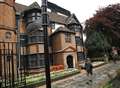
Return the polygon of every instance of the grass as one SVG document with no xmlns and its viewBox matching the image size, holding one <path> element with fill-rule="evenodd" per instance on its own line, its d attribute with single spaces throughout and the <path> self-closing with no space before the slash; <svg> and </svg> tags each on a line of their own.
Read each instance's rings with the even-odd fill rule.
<svg viewBox="0 0 120 88">
<path fill-rule="evenodd" d="M 66 77 L 79 73 L 80 71 L 76 69 L 67 69 L 65 70 L 58 71 L 54 72 L 51 72 L 51 80 L 54 81 L 65 78 Z M 42 73 L 42 74 L 33 75 L 26 77 L 26 81 L 28 86 L 40 85 L 38 86 L 45 84 L 45 74 Z"/>
</svg>

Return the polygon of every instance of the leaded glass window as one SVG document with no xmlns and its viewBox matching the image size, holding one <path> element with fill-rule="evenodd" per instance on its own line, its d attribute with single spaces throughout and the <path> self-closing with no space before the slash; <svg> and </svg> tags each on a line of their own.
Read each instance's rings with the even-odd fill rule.
<svg viewBox="0 0 120 88">
<path fill-rule="evenodd" d="M 69 33 L 65 33 L 65 42 L 71 42 L 71 34 Z"/>
</svg>

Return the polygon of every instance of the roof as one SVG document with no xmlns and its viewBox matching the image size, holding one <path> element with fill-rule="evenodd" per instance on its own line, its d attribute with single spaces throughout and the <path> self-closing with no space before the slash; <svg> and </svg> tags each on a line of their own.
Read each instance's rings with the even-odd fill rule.
<svg viewBox="0 0 120 88">
<path fill-rule="evenodd" d="M 38 30 L 42 27 L 42 25 L 41 21 L 37 20 L 39 21 L 36 21 L 32 23 L 28 24 L 27 28 L 27 32 L 29 32 L 29 33 L 33 31 Z"/>
<path fill-rule="evenodd" d="M 54 12 L 48 12 L 49 17 L 50 21 L 55 22 L 55 23 L 60 23 L 60 24 L 63 24 L 66 25 L 66 22 L 67 24 L 70 24 L 70 23 L 76 23 L 77 22 L 78 23 L 78 20 L 76 20 L 76 16 L 73 14 L 71 16 L 68 16 L 66 15 L 65 17 L 64 15 L 61 15 Z M 16 9 L 16 13 L 22 13 L 23 11 L 27 11 L 32 9 L 41 9 L 39 5 L 37 2 L 32 3 L 31 5 L 27 6 L 26 5 L 22 5 L 22 4 L 15 3 L 15 9 Z M 63 11 L 66 11 L 65 9 L 59 7 L 59 9 L 57 9 L 61 11 L 63 9 Z M 67 11 L 67 15 L 68 13 L 70 14 L 69 11 Z M 52 4 L 49 5 L 49 9 Z M 53 9 L 53 7 L 52 8 Z M 73 19 L 73 18 L 75 18 Z M 55 5 L 56 6 L 56 5 Z M 57 6 L 58 7 L 58 6 Z M 55 7 L 56 8 L 56 7 Z"/>
<path fill-rule="evenodd" d="M 65 24 L 65 22 L 67 18 L 66 16 L 63 16 L 53 12 L 48 12 L 49 17 L 50 21 L 58 23 Z"/>
<path fill-rule="evenodd" d="M 65 24 L 65 22 L 68 17 L 60 15 L 56 13 L 52 12 L 48 12 L 48 13 L 50 20 L 50 21 L 58 23 Z M 26 6 L 21 4 L 15 3 L 15 8 L 17 13 L 18 11 L 20 13 L 26 10 L 31 10 L 29 9 L 37 8 L 38 9 L 39 8 L 40 10 L 40 6 L 37 5 L 40 5 L 36 2 L 35 2 L 29 6 Z"/>
<path fill-rule="evenodd" d="M 58 30 L 57 28 L 55 32 L 62 32 L 60 31 L 66 32 L 70 32 L 74 33 L 67 28 L 68 27 L 61 27 L 63 26 L 59 27 Z"/>
<path fill-rule="evenodd" d="M 26 5 L 22 5 L 22 4 L 15 3 L 14 7 L 15 7 L 16 12 L 19 12 L 20 13 L 24 11 L 27 7 Z"/>
<path fill-rule="evenodd" d="M 67 25 L 72 24 L 79 24 L 74 17 L 74 14 L 71 15 L 71 16 L 67 18 L 66 23 Z"/>
<path fill-rule="evenodd" d="M 52 35 L 50 36 L 52 36 L 58 33 L 63 32 L 65 33 L 66 32 L 74 34 L 76 33 L 70 30 L 66 27 L 61 27 L 63 26 L 59 27 L 60 28 L 56 29 L 56 32 L 55 30 L 53 34 L 52 32 Z"/>
<path fill-rule="evenodd" d="M 34 9 L 41 9 L 41 8 L 37 2 L 35 2 L 33 3 L 27 7 L 24 11 L 28 11 Z"/>
</svg>

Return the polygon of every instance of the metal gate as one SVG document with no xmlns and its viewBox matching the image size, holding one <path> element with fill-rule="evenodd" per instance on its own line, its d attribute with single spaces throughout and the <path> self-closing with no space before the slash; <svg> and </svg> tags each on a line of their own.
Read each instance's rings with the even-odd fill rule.
<svg viewBox="0 0 120 88">
<path fill-rule="evenodd" d="M 24 57 L 25 53 L 24 55 L 24 50 L 23 50 L 19 52 L 18 53 L 18 49 L 22 50 L 18 47 L 17 48 L 17 43 L 15 42 L 0 42 L 0 88 L 26 88 L 26 79 L 25 75 L 26 71 L 26 67 L 25 62 L 26 62 Z M 21 66 L 20 65 L 21 61 L 23 62 Z"/>
</svg>

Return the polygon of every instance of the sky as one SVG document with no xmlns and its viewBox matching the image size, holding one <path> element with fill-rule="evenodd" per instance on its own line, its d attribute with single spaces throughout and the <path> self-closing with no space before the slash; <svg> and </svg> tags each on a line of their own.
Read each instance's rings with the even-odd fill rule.
<svg viewBox="0 0 120 88">
<path fill-rule="evenodd" d="M 94 13 L 95 15 L 96 10 L 98 10 L 100 8 L 108 6 L 109 4 L 113 4 L 120 3 L 120 0 L 50 0 L 48 1 L 56 4 L 70 11 L 72 12 L 70 13 L 74 13 L 82 24 L 83 22 L 84 24 L 85 20 L 86 20 L 93 16 Z M 29 5 L 36 1 L 40 4 L 38 5 L 41 5 L 41 0 L 16 0 L 17 3 L 20 3 L 25 5 Z"/>
</svg>

